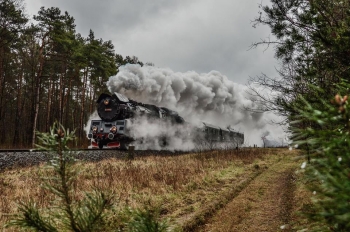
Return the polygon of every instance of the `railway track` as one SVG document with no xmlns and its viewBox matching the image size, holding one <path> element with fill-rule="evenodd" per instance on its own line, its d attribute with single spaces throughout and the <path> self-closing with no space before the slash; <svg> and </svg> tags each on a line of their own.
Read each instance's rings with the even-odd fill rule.
<svg viewBox="0 0 350 232">
<path fill-rule="evenodd" d="M 31 149 L 2 149 L 0 152 L 0 172 L 4 170 L 9 168 L 30 166 L 37 165 L 41 163 L 46 162 L 51 158 L 48 152 Z M 79 160 L 92 161 L 99 161 L 104 159 L 113 158 L 121 159 L 125 158 L 129 155 L 129 151 L 113 150 L 101 150 L 83 149 L 78 150 L 71 150 L 72 154 L 75 158 Z M 138 157 L 154 155 L 163 156 L 171 156 L 184 154 L 189 152 L 178 151 L 160 150 L 136 150 L 132 152 L 134 157 Z"/>
<path fill-rule="evenodd" d="M 0 149 L 0 155 L 1 153 L 16 152 L 42 152 L 41 150 L 31 149 Z M 100 150 L 94 149 L 72 149 L 72 151 L 98 151 Z"/>
</svg>

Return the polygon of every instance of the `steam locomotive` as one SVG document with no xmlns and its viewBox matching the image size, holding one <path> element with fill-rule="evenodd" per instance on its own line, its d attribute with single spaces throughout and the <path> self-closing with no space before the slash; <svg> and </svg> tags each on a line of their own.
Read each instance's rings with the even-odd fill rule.
<svg viewBox="0 0 350 232">
<path fill-rule="evenodd" d="M 176 112 L 164 107 L 158 107 L 154 105 L 141 103 L 127 98 L 127 97 L 119 93 L 115 93 L 111 95 L 103 93 L 99 97 L 97 101 L 97 112 L 100 118 L 96 120 L 91 120 L 89 130 L 88 137 L 91 141 L 90 149 L 98 148 L 102 149 L 105 148 L 128 149 L 129 144 L 134 142 L 135 140 L 132 129 L 132 125 L 134 120 L 141 117 L 145 117 L 151 120 L 156 120 L 165 121 L 173 125 L 181 125 L 188 128 L 191 127 L 192 137 L 194 136 L 198 139 L 211 143 L 231 142 L 237 147 L 243 144 L 244 140 L 244 134 L 236 132 L 229 128 L 226 129 L 205 123 L 199 128 L 191 126 Z M 162 140 L 163 144 L 166 144 L 166 136 Z"/>
</svg>

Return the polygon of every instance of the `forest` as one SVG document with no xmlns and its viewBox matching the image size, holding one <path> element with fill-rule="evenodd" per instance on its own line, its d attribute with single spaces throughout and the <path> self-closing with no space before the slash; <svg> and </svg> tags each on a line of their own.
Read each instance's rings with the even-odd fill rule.
<svg viewBox="0 0 350 232">
<path fill-rule="evenodd" d="M 31 20 L 26 16 L 22 0 L 0 0 L 0 6 L 0 132 L 0 148 L 34 148 L 36 131 L 48 131 L 49 127 L 56 121 L 71 129 L 76 129 L 77 141 L 77 146 L 81 146 L 87 142 L 85 133 L 83 129 L 95 107 L 95 100 L 100 93 L 108 91 L 104 84 L 109 77 L 116 74 L 119 66 L 128 63 L 144 64 L 134 56 L 128 56 L 124 58 L 115 52 L 113 42 L 95 37 L 92 29 L 85 39 L 81 34 L 76 32 L 76 27 L 74 17 L 56 7 L 45 8 L 41 7 Z"/>
</svg>

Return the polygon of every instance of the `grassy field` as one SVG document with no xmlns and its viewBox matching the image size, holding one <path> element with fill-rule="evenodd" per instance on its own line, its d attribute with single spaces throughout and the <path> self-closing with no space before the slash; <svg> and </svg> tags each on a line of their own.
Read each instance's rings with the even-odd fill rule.
<svg viewBox="0 0 350 232">
<path fill-rule="evenodd" d="M 80 174 L 74 184 L 74 195 L 76 199 L 82 198 L 82 191 L 91 191 L 97 188 L 113 194 L 113 208 L 109 214 L 110 228 L 123 228 L 126 218 L 126 209 L 146 208 L 158 211 L 161 219 L 167 219 L 174 230 L 181 231 L 277 231 L 281 228 L 291 230 L 305 228 L 310 225 L 308 221 L 296 213 L 310 203 L 310 193 L 306 191 L 302 181 L 302 171 L 299 166 L 303 161 L 298 151 L 285 149 L 243 149 L 241 150 L 228 150 L 205 152 L 169 157 L 154 156 L 138 157 L 133 160 L 125 160 L 109 159 L 94 163 L 88 162 L 79 162 L 75 165 Z M 41 187 L 42 178 L 51 174 L 43 165 L 38 167 L 21 168 L 4 171 L 0 173 L 0 192 L 1 196 L 0 207 L 0 227 L 4 226 L 17 211 L 19 202 L 35 201 L 41 208 L 49 208 L 54 196 L 49 192 Z M 16 228 L 4 228 L 3 231 L 12 231 Z"/>
</svg>

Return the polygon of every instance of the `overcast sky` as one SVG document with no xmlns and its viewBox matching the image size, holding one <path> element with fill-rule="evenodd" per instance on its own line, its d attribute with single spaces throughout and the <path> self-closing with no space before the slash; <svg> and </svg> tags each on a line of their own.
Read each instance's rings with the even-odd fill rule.
<svg viewBox="0 0 350 232">
<path fill-rule="evenodd" d="M 258 16 L 259 3 L 268 4 L 269 0 L 151 0 L 147 1 L 143 0 L 24 0 L 28 14 L 32 16 L 38 12 L 41 6 L 47 7 L 59 7 L 62 12 L 66 11 L 75 18 L 77 32 L 86 37 L 91 29 L 95 32 L 95 38 L 101 38 L 105 41 L 110 39 L 114 44 L 116 53 L 126 56 L 137 56 L 141 62 L 153 62 L 156 67 L 169 68 L 176 72 L 194 71 L 198 73 L 207 73 L 213 70 L 220 72 L 236 83 L 246 84 L 250 76 L 254 77 L 262 73 L 272 76 L 276 76 L 277 63 L 273 55 L 274 51 L 271 47 L 265 51 L 265 47 L 249 50 L 250 44 L 270 36 L 270 28 L 262 26 L 253 29 L 251 21 Z"/>
</svg>

